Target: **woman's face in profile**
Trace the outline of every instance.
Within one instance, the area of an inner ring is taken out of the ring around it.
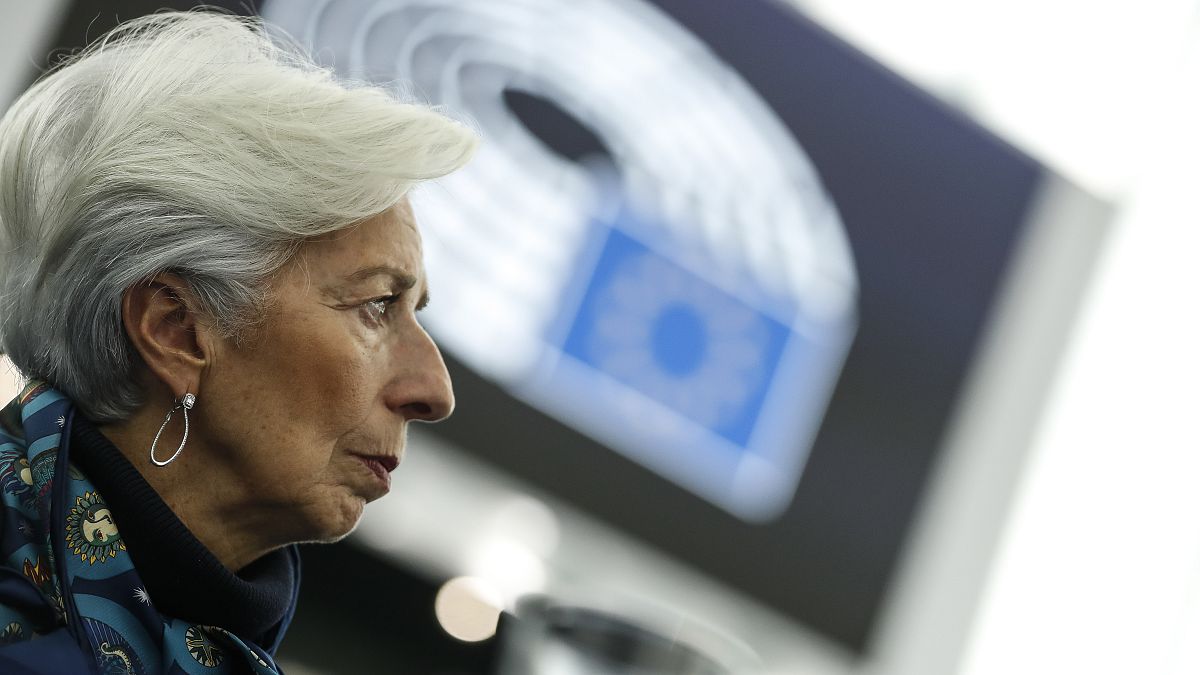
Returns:
[[[306,242],[293,264],[285,268],[272,286],[273,302],[254,336],[240,345],[231,340],[222,343],[211,363],[195,413],[213,451],[253,488],[253,504],[264,525],[295,541],[332,540],[348,534],[358,522],[365,504],[388,493],[390,477],[403,452],[406,424],[413,420],[435,421],[448,415],[454,406],[451,384],[439,351],[415,316],[427,298],[421,241],[408,200],[358,226]]]

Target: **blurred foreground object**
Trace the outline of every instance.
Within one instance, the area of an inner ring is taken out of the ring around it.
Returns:
[[[560,602],[546,596],[524,598],[518,607],[516,617],[507,622],[499,675],[752,675],[753,656],[746,649],[711,631],[706,630],[677,617],[653,629],[643,621],[636,621],[599,609]]]

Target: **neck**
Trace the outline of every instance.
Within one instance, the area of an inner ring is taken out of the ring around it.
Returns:
[[[177,458],[165,466],[158,466],[150,461],[150,446],[167,413],[167,408],[147,405],[127,420],[98,428],[137,469],[190,531],[226,567],[235,573],[264,555],[290,543],[291,539],[274,531],[285,520],[255,499],[254,486],[244,484],[238,475],[207,448],[203,438],[193,424],[185,447]],[[182,437],[181,411],[176,411],[160,438],[155,453],[160,461],[173,455]]]

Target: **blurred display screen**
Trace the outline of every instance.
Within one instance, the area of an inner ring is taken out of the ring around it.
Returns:
[[[698,2],[694,0],[288,0],[265,3],[263,13],[344,76],[393,86],[462,116],[480,129],[485,141],[474,163],[418,196],[434,302],[425,323],[450,357],[462,406],[442,430],[465,448],[555,492],[856,648],[864,643],[1042,169],[781,5],[761,0]]]
[[[419,96],[466,115],[481,128],[485,143],[473,164],[421,198],[430,272],[440,298],[425,322],[444,348],[515,395],[736,515],[757,521],[778,516],[789,503],[854,330],[856,286],[853,264],[839,218],[803,150],[767,104],[727,65],[689,31],[645,0],[433,1],[316,0],[272,4],[267,16],[350,77],[414,87]]]

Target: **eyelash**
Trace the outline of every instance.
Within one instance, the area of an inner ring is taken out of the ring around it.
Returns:
[[[371,322],[375,324],[381,324],[388,318],[388,309],[400,299],[400,295],[394,294],[387,296],[373,299],[366,302],[361,305],[362,310],[365,312]],[[371,311],[371,307],[379,306],[379,314],[377,315]]]

